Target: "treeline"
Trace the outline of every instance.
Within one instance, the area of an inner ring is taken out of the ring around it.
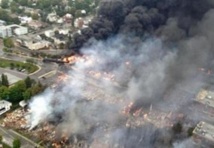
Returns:
[[[12,23],[19,24],[20,24],[20,19],[19,21],[18,17],[13,17],[10,15],[9,15],[8,11],[1,9],[0,10],[0,20],[4,20],[5,21],[9,24],[14,24]]]
[[[45,85],[44,87],[40,82],[37,82],[29,77],[26,78],[26,79],[19,81],[12,86],[10,88],[9,85],[8,79],[6,75],[2,74],[1,76],[0,85],[0,99],[4,99],[9,101],[13,103],[17,103],[22,100],[28,100],[33,96],[41,92],[45,89]]]

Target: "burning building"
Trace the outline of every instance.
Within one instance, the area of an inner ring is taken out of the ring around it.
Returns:
[[[213,33],[214,19],[213,2],[210,0],[192,0],[188,1],[182,0],[165,0],[161,1],[147,0],[103,0],[100,4],[98,14],[90,24],[88,28],[81,29],[81,34],[74,35],[73,41],[70,44],[70,48],[74,49],[79,52],[82,56],[69,56],[60,61],[47,60],[62,63],[73,63],[72,66],[68,64],[68,70],[61,73],[64,73],[56,85],[61,87],[49,88],[40,95],[33,97],[29,105],[31,111],[29,121],[29,125],[33,131],[39,129],[40,126],[47,123],[54,123],[56,137],[68,137],[69,144],[76,144],[83,141],[96,148],[103,144],[107,147],[144,147],[148,148],[163,147],[172,147],[174,142],[182,141],[178,144],[182,144],[183,139],[178,136],[174,136],[170,129],[175,122],[177,116],[181,122],[186,122],[186,116],[193,117],[190,119],[196,122],[201,121],[200,116],[193,116],[188,110],[191,103],[195,101],[191,96],[193,92],[197,92],[202,86],[199,82],[206,82],[207,76],[198,72],[198,67],[209,67],[213,60]]]

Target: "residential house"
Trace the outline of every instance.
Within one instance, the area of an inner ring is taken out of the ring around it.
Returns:
[[[58,22],[56,21],[60,18],[59,17],[56,13],[57,12],[51,12],[53,13],[49,13],[47,17],[47,20],[50,22]]]
[[[8,101],[4,100],[1,100],[0,103],[0,115],[1,115],[6,112],[9,111],[12,105],[12,103]]]

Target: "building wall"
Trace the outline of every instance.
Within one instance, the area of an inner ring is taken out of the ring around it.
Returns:
[[[14,31],[14,32],[16,35],[20,35],[27,34],[28,33],[28,29],[25,27],[19,27],[21,28],[16,28]]]
[[[0,37],[4,38],[7,37],[11,37],[12,36],[12,32],[11,28],[7,27],[0,27]]]

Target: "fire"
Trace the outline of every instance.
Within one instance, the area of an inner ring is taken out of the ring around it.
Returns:
[[[71,57],[67,57],[63,58],[63,61],[67,63],[75,63],[76,61],[76,56],[69,56]]]

